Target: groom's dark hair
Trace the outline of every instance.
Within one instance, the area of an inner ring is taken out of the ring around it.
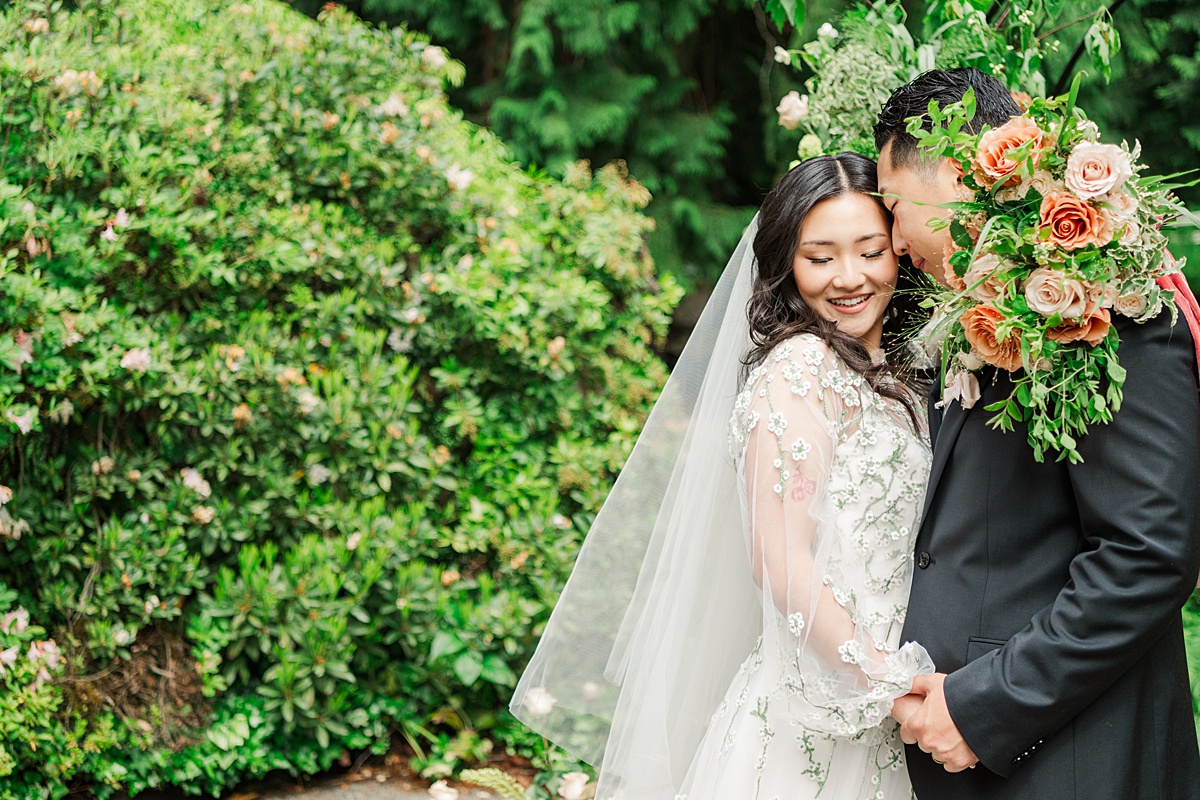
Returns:
[[[920,157],[915,139],[907,130],[907,119],[918,115],[924,119],[924,128],[929,128],[928,107],[930,100],[937,100],[943,108],[962,99],[968,89],[974,89],[976,108],[975,117],[965,126],[973,133],[977,133],[985,126],[998,127],[1022,112],[1008,90],[999,80],[974,68],[967,67],[949,70],[931,69],[893,92],[881,111],[873,132],[878,152],[891,141],[890,161],[893,168],[907,167],[931,172],[936,170],[936,162],[931,163]]]

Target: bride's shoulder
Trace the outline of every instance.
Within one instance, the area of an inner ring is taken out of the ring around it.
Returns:
[[[822,367],[835,366],[840,362],[836,352],[826,340],[812,332],[803,332],[784,340],[775,346],[764,361],[764,365],[769,369],[774,365],[786,366],[791,365],[802,365],[810,370],[819,371]]]

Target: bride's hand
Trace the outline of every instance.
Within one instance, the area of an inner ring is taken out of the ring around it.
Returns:
[[[902,724],[908,720],[921,706],[924,700],[924,694],[909,693],[896,699],[893,703],[891,714],[892,717]]]

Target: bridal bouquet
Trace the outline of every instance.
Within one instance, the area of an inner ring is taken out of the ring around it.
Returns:
[[[1040,462],[1049,450],[1078,463],[1077,439],[1093,424],[1109,422],[1120,406],[1125,373],[1118,361],[1119,336],[1112,322],[1116,313],[1144,323],[1169,306],[1174,313],[1173,295],[1155,280],[1181,268],[1181,263],[1164,263],[1166,240],[1160,229],[1164,221],[1185,212],[1164,178],[1145,175],[1137,147],[1100,143],[1098,129],[1075,105],[1075,87],[1068,97],[1033,100],[1024,114],[995,129],[974,136],[963,127],[974,115],[974,95],[944,109],[930,103],[931,130],[923,131],[917,118],[908,127],[927,156],[954,158],[962,167],[965,200],[955,204],[948,225],[953,244],[946,277],[952,288],[937,287],[926,301],[934,310],[929,342],[940,342],[944,402],[958,401],[970,409],[980,396],[976,372],[986,364],[1011,372],[1014,389],[1008,398],[985,407],[996,413],[989,423],[1007,431],[1017,422],[1028,422],[1028,438]]]

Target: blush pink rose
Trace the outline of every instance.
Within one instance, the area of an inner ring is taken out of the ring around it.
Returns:
[[[1044,134],[1033,121],[1025,117],[1015,117],[1001,127],[988,131],[981,136],[976,161],[975,176],[982,185],[990,186],[998,182],[1007,183],[1019,167],[1019,163],[1008,157],[1007,153],[1033,139],[1035,144],[1032,154],[1033,164],[1039,163]]]
[[[990,303],[1002,295],[1004,290],[1004,284],[994,275],[1003,266],[1000,258],[993,254],[987,252],[975,260],[967,270],[963,279],[971,297],[979,302]]]
[[[1122,186],[1132,173],[1129,155],[1116,145],[1085,142],[1076,145],[1068,159],[1064,180],[1066,186],[1080,198],[1086,200],[1098,197]]]
[[[1111,218],[1089,203],[1067,192],[1044,196],[1040,209],[1040,225],[1049,231],[1049,241],[1053,244],[1068,250],[1073,250],[1093,245],[1103,246],[1112,242],[1114,225]]]
[[[1084,316],[1088,309],[1089,295],[1087,288],[1081,281],[1067,277],[1057,270],[1043,267],[1033,271],[1027,279],[1024,286],[1024,294],[1031,309],[1042,315],[1047,317],[1057,314],[1064,318],[1078,318]]]

